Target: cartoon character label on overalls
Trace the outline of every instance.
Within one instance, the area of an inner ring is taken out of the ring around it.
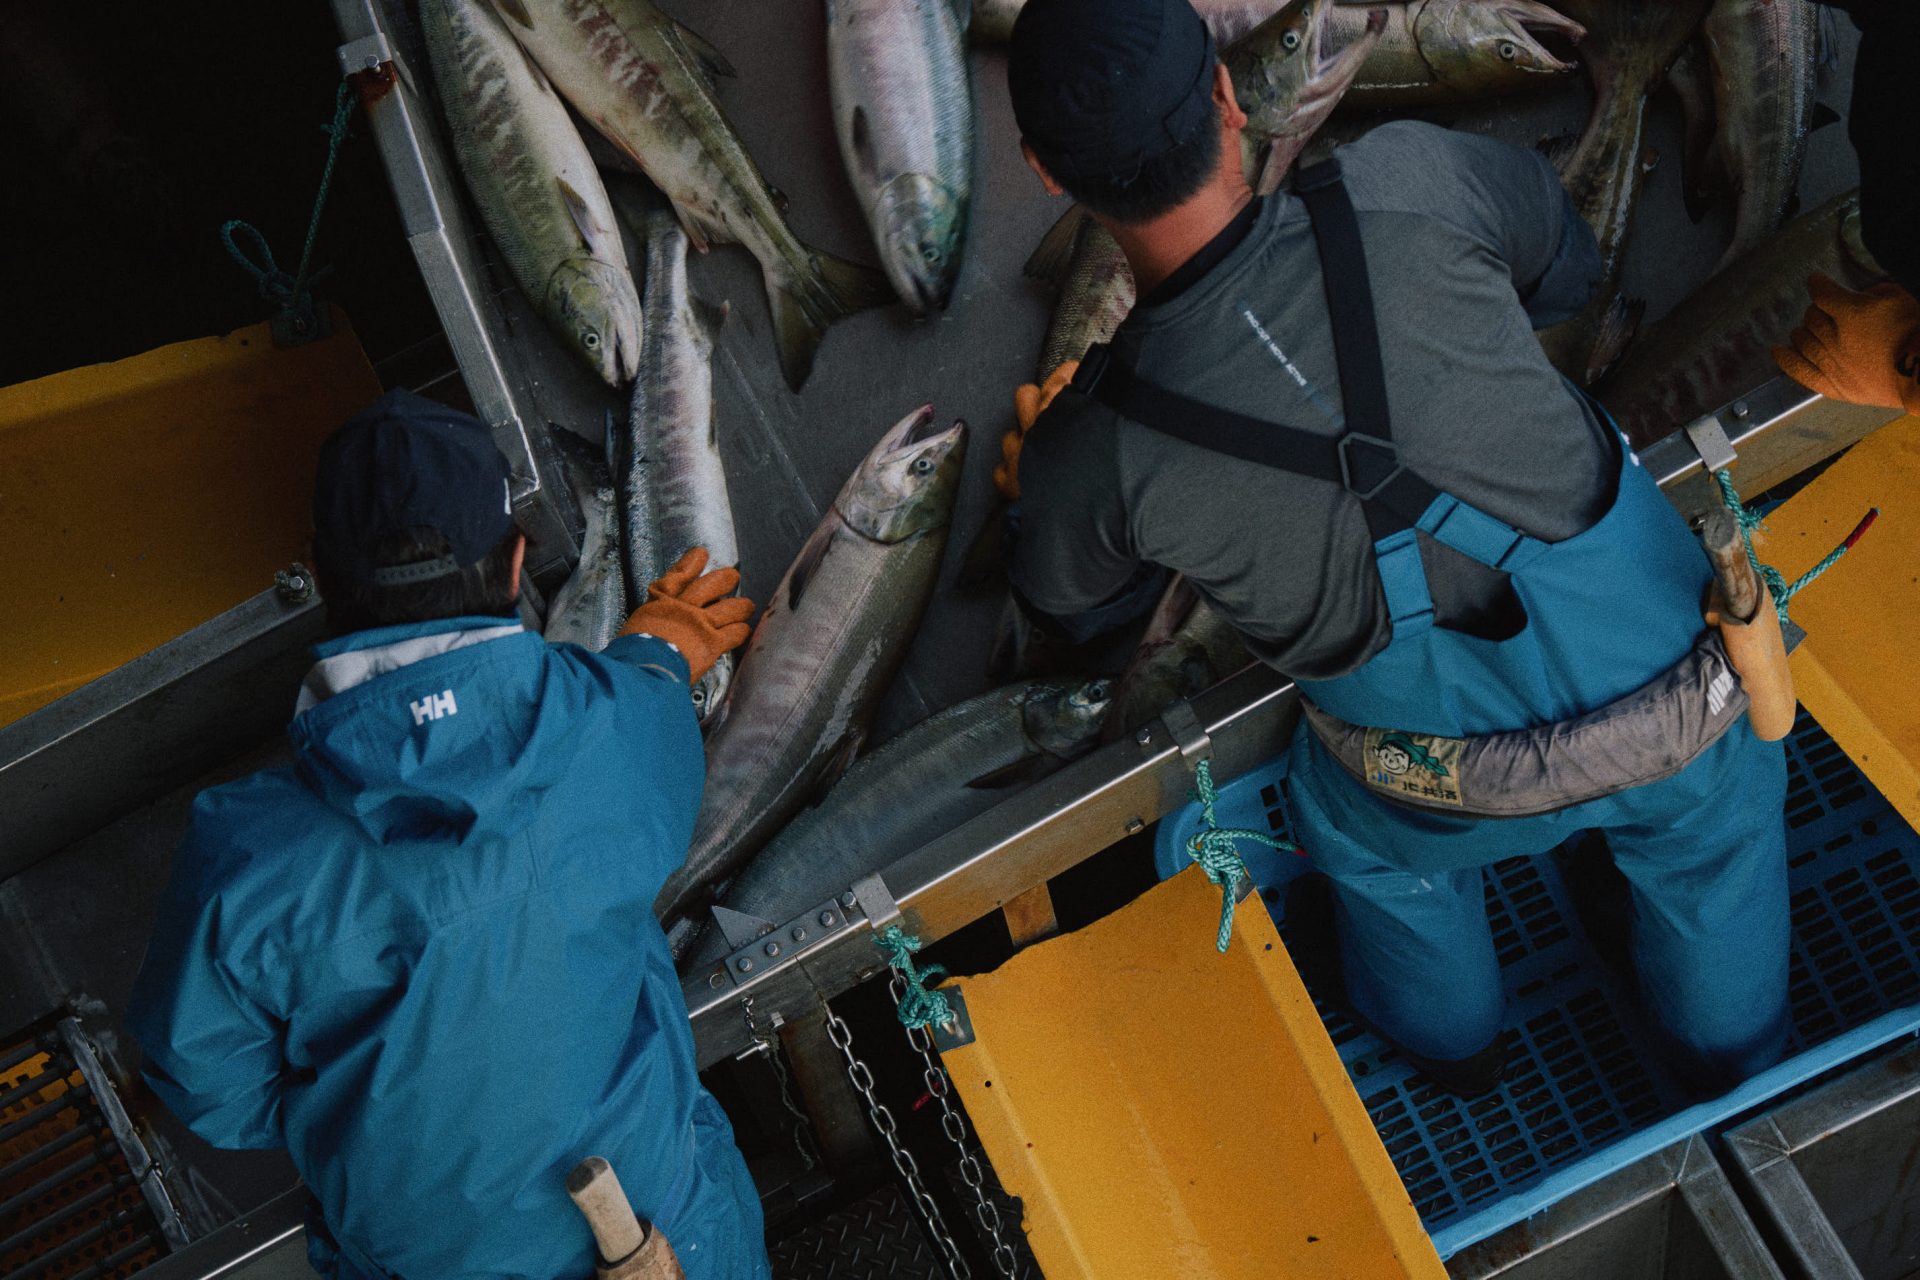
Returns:
[[[1408,796],[1430,803],[1462,806],[1459,763],[1465,744],[1464,740],[1378,728],[1368,730],[1364,739],[1367,782],[1384,791]]]

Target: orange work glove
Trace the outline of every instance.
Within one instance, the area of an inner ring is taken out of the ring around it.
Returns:
[[[1079,366],[1079,360],[1069,360],[1056,367],[1041,385],[1025,384],[1015,389],[1014,398],[1017,426],[1003,435],[1002,446],[1003,461],[994,469],[994,480],[999,492],[1010,501],[1017,501],[1020,495],[1018,480],[1018,461],[1026,434],[1049,404],[1071,381]]]
[[[703,573],[709,555],[705,548],[695,547],[688,552],[648,588],[648,600],[632,612],[620,634],[649,634],[672,644],[688,662],[692,681],[699,681],[721,656],[745,643],[751,632],[747,620],[755,610],[751,600],[730,595],[739,585],[739,572],[732,567]]]
[[[1773,354],[1781,370],[1811,390],[1833,399],[1920,413],[1920,300],[1896,284],[1885,283],[1859,293],[1817,274],[1810,278],[1809,289],[1813,302],[1786,347],[1775,347]]]

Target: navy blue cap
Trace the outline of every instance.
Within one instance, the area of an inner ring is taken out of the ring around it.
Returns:
[[[333,432],[320,450],[313,506],[316,557],[329,573],[377,587],[424,581],[451,575],[482,560],[499,545],[514,525],[508,463],[480,420],[405,390],[389,391]],[[421,563],[384,567],[375,564],[372,553],[382,538],[422,526],[439,531],[449,542],[451,555]]]
[[[1143,164],[1189,142],[1216,118],[1211,98],[1216,53],[1212,36],[1187,0],[1028,0],[1015,23],[1010,46],[1008,74],[1013,110],[1022,135],[1055,179],[1094,178],[1126,182],[1136,176]]]

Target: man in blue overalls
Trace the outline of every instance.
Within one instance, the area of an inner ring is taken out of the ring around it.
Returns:
[[[1552,370],[1532,333],[1583,307],[1599,272],[1596,244],[1540,155],[1411,121],[1385,125],[1296,175],[1291,190],[1256,200],[1240,170],[1242,113],[1206,30],[1184,0],[1030,0],[1014,31],[1008,78],[1027,161],[1051,193],[1071,193],[1116,237],[1135,274],[1140,301],[1109,343],[1048,380],[1051,405],[1006,441],[1002,483],[1022,500],[1010,577],[1023,606],[1079,639],[1142,613],[1176,570],[1239,626],[1257,655],[1297,680],[1307,711],[1291,751],[1288,793],[1299,840],[1330,881],[1348,1001],[1438,1082],[1463,1093],[1492,1087],[1504,1061],[1501,982],[1483,902],[1482,868],[1599,828],[1631,889],[1632,953],[1644,997],[1679,1066],[1704,1089],[1719,1088],[1774,1061],[1785,1045],[1788,929],[1781,750],[1752,736],[1744,696],[1702,614],[1711,575],[1706,557],[1598,407]]]
[[[699,806],[705,762],[689,688],[720,654],[745,641],[750,602],[730,597],[735,571],[699,575],[706,553],[694,552],[661,579],[604,653],[547,643],[515,616],[524,543],[511,514],[507,464],[480,421],[404,392],[392,392],[346,424],[322,448],[314,506],[316,568],[337,637],[319,646],[289,729],[293,761],[199,794],[131,1003],[128,1021],[144,1052],[144,1079],[198,1135],[220,1148],[286,1148],[314,1197],[308,1252],[319,1273],[349,1280],[591,1276],[594,1242],[564,1190],[568,1171],[589,1154],[608,1158],[638,1214],[662,1230],[691,1280],[762,1280],[768,1274],[758,1199],[724,1113],[698,1080],[686,1005],[651,904],[684,857]]]

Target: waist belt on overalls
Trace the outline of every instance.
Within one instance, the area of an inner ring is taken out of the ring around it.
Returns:
[[[1334,158],[1299,171],[1294,189],[1308,210],[1320,257],[1345,415],[1342,434],[1330,437],[1197,402],[1146,381],[1102,344],[1089,349],[1072,386],[1134,422],[1219,454],[1340,485],[1360,502],[1373,543],[1396,640],[1432,627],[1432,605],[1417,544],[1421,532],[1495,570],[1518,575],[1553,548],[1445,492],[1400,462],[1393,442],[1379,339],[1357,217]],[[1308,725],[1333,757],[1374,792],[1402,804],[1464,816],[1515,817],[1545,813],[1674,775],[1714,743],[1745,711],[1748,703],[1715,632],[1699,627],[1697,611],[1670,654],[1698,636],[1675,664],[1623,695],[1617,687],[1551,723],[1510,731],[1450,735],[1357,724],[1326,709],[1325,702],[1340,701],[1349,712],[1366,701],[1340,692],[1342,680],[1302,683]],[[1675,570],[1675,537],[1692,538],[1658,522],[1677,519],[1643,470],[1623,451],[1619,519],[1644,521],[1660,535],[1650,550],[1665,564],[1661,608],[1687,607],[1685,569]],[[1706,562],[1693,546],[1703,583]],[[1575,673],[1572,684],[1596,683]]]

